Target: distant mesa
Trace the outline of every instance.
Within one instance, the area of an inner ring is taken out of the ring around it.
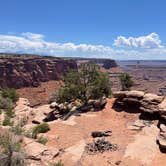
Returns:
[[[72,58],[75,59],[78,63],[79,65],[79,63],[88,62],[86,61],[91,62],[98,64],[102,67],[106,69],[111,69],[109,68],[117,67],[118,66],[115,60],[111,59],[104,59],[90,58]]]

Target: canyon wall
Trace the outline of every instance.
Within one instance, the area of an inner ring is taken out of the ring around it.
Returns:
[[[0,57],[0,87],[18,88],[31,86],[35,87],[39,86],[41,82],[45,82],[51,80],[60,80],[64,74],[70,70],[75,69],[77,69],[77,65],[75,61],[71,59],[68,59],[43,56],[29,55],[6,54],[1,54]]]

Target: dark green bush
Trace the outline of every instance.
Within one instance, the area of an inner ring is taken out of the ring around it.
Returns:
[[[6,110],[7,109],[12,109],[13,107],[13,103],[11,99],[7,98],[4,98],[0,93],[0,109]]]
[[[2,125],[5,126],[12,126],[13,124],[11,121],[10,117],[9,116],[5,116],[5,120],[4,118]]]
[[[40,124],[34,127],[32,133],[32,137],[35,138],[36,138],[39,133],[45,133],[50,130],[50,128],[48,124],[47,123],[43,123],[41,124]]]
[[[21,135],[24,131],[22,127],[19,125],[15,125],[17,126],[13,126],[11,129],[12,132],[17,135]]]
[[[128,74],[123,74],[119,76],[120,82],[121,82],[121,86],[123,91],[127,90],[131,90],[130,89],[133,85],[134,83],[131,76]]]
[[[11,99],[14,104],[17,100],[18,102],[19,96],[15,89],[11,89],[7,88],[5,89],[1,89],[1,93],[2,97]]]

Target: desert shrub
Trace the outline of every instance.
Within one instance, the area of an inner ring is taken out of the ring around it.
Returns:
[[[64,78],[64,86],[59,90],[55,93],[54,92],[54,97],[55,101],[59,103],[68,102],[72,101],[76,99],[79,99],[85,103],[90,99],[96,99],[104,96],[108,97],[111,93],[111,82],[107,74],[102,73],[97,65],[96,65],[92,63],[84,63],[86,64],[82,64],[79,71],[71,71],[66,74]]]
[[[14,89],[0,89],[0,108],[1,112],[5,112],[5,114],[11,118],[14,117],[14,112],[12,111],[15,103],[18,99],[19,96],[18,95]]]
[[[20,137],[17,136],[12,133],[9,132],[5,132],[0,134],[0,148],[1,146],[0,164],[2,166],[25,166],[26,164],[25,159],[25,155],[22,150],[21,147],[20,141]]]
[[[130,90],[130,89],[133,85],[134,81],[133,83],[132,77],[128,74],[123,74],[119,76],[120,82],[121,82],[121,86],[123,91],[126,90]]]
[[[8,109],[6,109],[5,112],[6,116],[11,117],[9,118],[13,118],[15,115],[14,111],[10,108]]]
[[[40,137],[35,141],[44,145],[48,142],[47,138],[43,137]]]
[[[7,109],[12,109],[13,107],[13,103],[11,99],[9,98],[4,98],[0,93],[0,109],[6,110]]]
[[[2,97],[11,99],[14,104],[19,98],[19,96],[15,89],[5,88],[7,89],[1,89],[1,93]]]
[[[9,116],[5,116],[5,117],[2,124],[4,126],[12,126],[14,124],[11,122],[11,118]]]
[[[64,165],[60,159],[58,162],[53,162],[49,163],[49,166],[64,166]]]
[[[34,127],[32,133],[32,137],[35,138],[36,138],[39,133],[45,133],[50,130],[50,128],[48,124],[47,123],[43,123],[41,124],[40,124]]]
[[[13,126],[12,126],[11,130],[14,134],[19,135],[21,135],[24,131],[22,127],[18,124],[19,125]]]

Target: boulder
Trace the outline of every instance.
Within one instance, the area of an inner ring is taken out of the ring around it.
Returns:
[[[145,93],[143,91],[139,91],[133,90],[132,91],[128,91],[126,92],[126,96],[132,98],[143,98]]]
[[[56,116],[55,111],[50,111],[52,112],[49,112],[43,120],[45,122],[53,121],[59,118],[60,116],[57,114]]]
[[[126,97],[127,91],[115,91],[117,92],[113,92],[113,96],[116,98],[121,98]]]
[[[143,99],[141,101],[141,109],[143,112],[154,113],[159,112],[159,105],[162,101],[164,98],[163,96],[159,96],[155,94],[154,94],[149,93],[145,94]]]
[[[36,114],[34,118],[32,119],[32,123],[38,124],[42,123],[45,118],[50,114],[51,111],[52,113],[52,110],[49,105],[43,105],[41,106],[40,106],[35,109],[36,108],[33,109]]]
[[[55,148],[45,146],[45,145],[39,143],[34,141],[33,139],[27,138],[25,137],[23,140],[23,146],[26,152],[27,156],[27,158],[31,159],[32,160],[43,160],[43,161],[52,159],[58,155],[59,154],[59,150]]]
[[[142,101],[141,104],[140,110],[143,112],[151,113],[151,114],[159,112],[159,110],[158,105],[154,104],[152,104]]]
[[[50,108],[53,108],[51,109],[55,108],[59,108],[58,103],[54,102],[53,101],[50,105]]]
[[[107,102],[106,98],[103,97],[103,98],[96,100],[94,100],[93,107],[96,109],[101,109],[105,107],[103,106],[105,106]]]
[[[145,94],[143,100],[149,103],[161,103],[164,98],[163,96],[159,96],[155,94],[150,93],[146,93],[148,94]]]

